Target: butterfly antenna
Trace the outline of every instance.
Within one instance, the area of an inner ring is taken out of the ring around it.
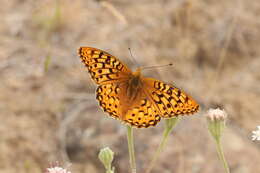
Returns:
[[[157,68],[166,67],[171,66],[174,64],[172,63],[168,63],[170,64],[160,65],[151,66],[141,67],[142,71],[143,70]]]
[[[139,66],[140,66],[134,57],[131,51],[131,50],[130,46],[128,49],[131,56],[132,61],[133,59],[134,64],[138,65]]]

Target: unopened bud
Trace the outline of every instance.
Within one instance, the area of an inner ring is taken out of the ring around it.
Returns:
[[[110,171],[111,171],[111,164],[113,160],[114,156],[114,152],[109,148],[108,147],[101,149],[98,156],[100,160],[103,164],[107,171],[107,172]]]

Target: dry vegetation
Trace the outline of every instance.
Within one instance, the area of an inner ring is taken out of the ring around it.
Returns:
[[[224,172],[217,157],[214,143],[208,133],[203,115],[206,109],[213,107],[225,108],[229,116],[228,127],[223,138],[223,145],[232,173],[247,173],[260,172],[260,152],[259,143],[251,141],[251,132],[260,122],[259,114],[260,98],[260,21],[260,0],[244,1],[210,0],[206,1],[200,0],[112,0],[108,1],[80,0],[46,0],[42,1],[26,0],[2,0],[0,8],[0,117],[0,172],[9,173],[40,173],[50,162],[59,161],[65,165],[72,163],[69,169],[76,173],[100,173],[104,170],[96,156],[101,147],[108,146],[116,152],[114,164],[118,173],[128,172],[128,153],[125,129],[119,122],[108,118],[97,105],[94,93],[95,87],[76,54],[78,46],[91,46],[106,50],[121,59],[133,68],[136,64],[132,62],[127,48],[130,47],[139,64],[146,66],[174,62],[174,68],[156,69],[144,71],[145,75],[152,76],[177,85],[192,95],[201,104],[202,110],[195,116],[185,117],[176,128],[159,160],[153,172],[172,173],[207,173]],[[144,130],[135,130],[135,139],[138,173],[145,169],[161,137],[163,121],[157,127]]]

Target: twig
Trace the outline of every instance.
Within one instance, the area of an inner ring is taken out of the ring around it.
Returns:
[[[99,3],[101,4],[101,5],[107,9],[117,18],[125,25],[126,25],[128,24],[126,19],[125,16],[122,15],[111,3],[104,1],[103,1]]]

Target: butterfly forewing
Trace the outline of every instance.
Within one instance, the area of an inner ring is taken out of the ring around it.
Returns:
[[[95,48],[87,47],[80,47],[78,51],[78,53],[82,61],[86,66],[93,80],[98,84],[105,84],[115,82],[123,81],[129,78],[130,74],[132,73],[130,69],[129,69],[121,62],[118,59],[106,52]]]
[[[169,118],[180,115],[188,114],[192,114],[198,111],[199,107],[199,105],[189,96],[181,90],[174,86],[169,84],[167,84],[161,81],[150,78],[143,78],[144,85],[145,89],[144,89],[149,97],[160,112],[160,116],[164,118]]]

